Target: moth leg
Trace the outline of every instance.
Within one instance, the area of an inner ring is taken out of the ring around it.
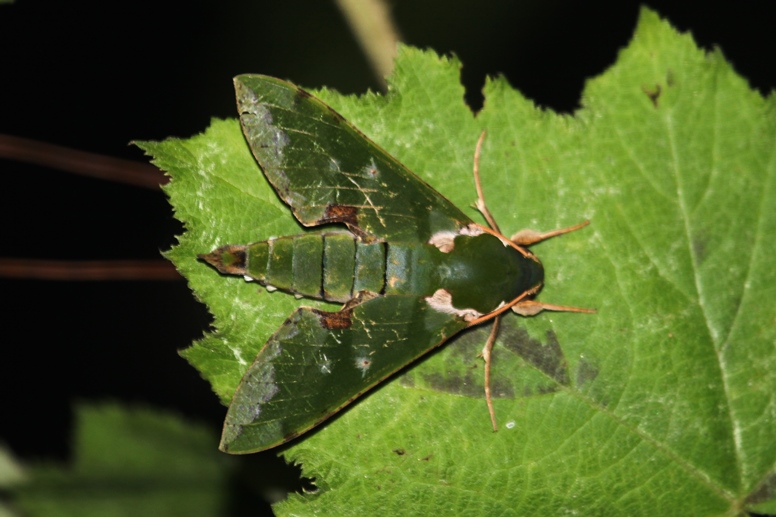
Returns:
[[[543,303],[535,300],[523,300],[512,306],[512,311],[523,316],[533,316],[544,310],[563,312],[592,313],[598,312],[594,309],[579,308],[566,306],[556,305]]]
[[[486,401],[494,433],[498,430],[492,398],[491,381],[492,350],[499,331],[500,317],[495,317],[491,332],[481,354],[485,362],[484,373],[484,386]]]
[[[477,142],[475,149],[473,171],[478,198],[475,203],[474,206],[485,218],[490,228],[500,234],[501,233],[497,223],[487,207],[485,201],[480,179],[479,170],[479,164],[481,153],[481,149],[486,133],[484,129]]]
[[[552,237],[572,232],[580,229],[588,225],[590,221],[585,221],[579,224],[565,228],[549,231],[544,233],[529,229],[524,229],[511,236],[510,240],[520,246],[528,246],[543,241]]]

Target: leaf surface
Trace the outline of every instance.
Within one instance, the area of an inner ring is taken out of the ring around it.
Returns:
[[[599,309],[598,315],[543,314],[533,318],[506,317],[493,360],[500,432],[492,433],[481,389],[482,363],[476,356],[487,336],[487,328],[468,331],[403,375],[384,385],[319,430],[285,450],[286,457],[299,462],[320,489],[315,495],[294,495],[275,509],[281,515],[396,515],[411,507],[419,514],[512,515],[565,513],[623,515],[738,515],[743,509],[772,510],[776,468],[776,273],[775,110],[772,96],[763,100],[732,70],[719,51],[706,52],[645,9],[633,38],[610,69],[586,85],[580,110],[571,116],[542,111],[498,78],[485,85],[486,107],[475,117],[464,104],[458,62],[408,48],[402,49],[387,96],[343,97],[324,89],[321,98],[476,221],[482,221],[470,205],[475,199],[471,170],[475,142],[482,129],[488,129],[480,167],[487,203],[505,234],[527,227],[548,230],[591,219],[590,228],[533,246],[548,272],[541,301]],[[167,191],[187,231],[169,255],[213,312],[215,330],[183,353],[204,375],[225,404],[257,351],[301,302],[280,293],[269,293],[238,278],[220,277],[194,257],[226,243],[242,243],[301,231],[288,209],[278,200],[252,159],[236,121],[214,121],[206,133],[191,139],[142,144],[174,178]]]
[[[213,433],[199,425],[147,409],[126,409],[113,405],[77,407],[72,464],[66,467],[50,463],[33,465],[28,468],[27,483],[18,489],[18,505],[25,515],[46,516],[131,516],[140,515],[173,516],[181,515],[202,516],[223,515],[229,506],[227,484],[235,465],[233,459],[218,454],[209,444],[217,440]]]

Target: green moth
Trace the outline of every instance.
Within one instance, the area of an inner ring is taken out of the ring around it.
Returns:
[[[244,135],[261,169],[281,199],[287,203],[300,223],[309,227],[339,223],[341,228],[268,239],[246,245],[226,245],[200,257],[223,274],[242,275],[249,280],[299,296],[345,304],[337,313],[306,307],[299,307],[266,343],[238,386],[227,413],[220,448],[229,453],[251,453],[277,446],[315,427],[393,373],[412,362],[467,327],[493,319],[496,323],[484,348],[486,396],[494,430],[496,426],[489,389],[490,352],[496,337],[499,315],[509,309],[526,316],[545,310],[592,312],[588,310],[545,304],[532,300],[543,284],[544,271],[540,262],[525,246],[582,227],[588,223],[546,233],[523,231],[508,239],[501,234],[483,199],[477,168],[482,133],[475,152],[475,182],[478,193],[477,206],[491,227],[480,226],[319,99],[290,83],[261,75],[243,75],[235,78],[237,102]]]

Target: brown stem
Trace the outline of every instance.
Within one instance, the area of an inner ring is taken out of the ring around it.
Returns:
[[[165,184],[169,181],[160,170],[153,165],[76,150],[56,145],[8,135],[0,134],[0,157],[27,163],[31,163],[69,172],[105,180],[128,184],[155,190],[161,185]]]
[[[163,260],[125,260],[103,261],[69,261],[53,260],[0,258],[0,277],[5,278],[68,281],[97,281],[180,280],[181,277],[172,264]]]

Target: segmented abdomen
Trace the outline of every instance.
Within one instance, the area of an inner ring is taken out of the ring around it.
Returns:
[[[274,238],[248,245],[246,251],[246,274],[264,285],[302,296],[345,303],[362,290],[381,294],[384,290],[386,259],[386,244],[379,242],[368,244],[361,242],[350,232],[329,232],[304,234]]]

